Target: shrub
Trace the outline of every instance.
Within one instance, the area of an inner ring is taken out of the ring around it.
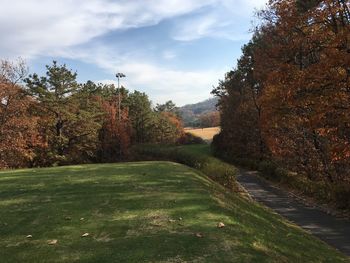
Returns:
[[[333,199],[332,201],[336,203],[338,208],[345,209],[347,208],[348,210],[350,207],[350,185],[348,184],[337,184],[332,186]]]
[[[268,178],[275,181],[280,181],[281,179],[276,171],[278,167],[277,166],[276,164],[270,161],[261,161],[258,166],[258,170]]]
[[[321,202],[330,203],[341,209],[350,209],[350,185],[347,183],[335,183],[331,184],[321,181],[310,180],[309,178],[302,174],[290,171],[280,166],[275,162],[268,160],[259,161],[257,160],[246,158],[237,158],[228,152],[223,152],[218,149],[215,144],[212,147],[214,154],[221,159],[233,164],[242,166],[243,168],[258,170],[262,176],[269,180],[281,183],[292,189],[296,190]],[[220,143],[220,138],[219,135],[216,139],[216,143]]]
[[[198,144],[205,144],[205,141],[201,138],[190,133],[185,133],[178,139],[177,144],[185,145]]]
[[[189,148],[190,146],[182,147],[184,146],[172,146],[150,145],[142,145],[134,148],[134,150],[141,160],[142,159],[149,158],[174,161],[188,166],[197,169],[206,175],[213,180],[217,182],[227,188],[233,190],[237,190],[236,177],[238,170],[233,166],[223,162],[218,159],[205,154],[202,154]]]

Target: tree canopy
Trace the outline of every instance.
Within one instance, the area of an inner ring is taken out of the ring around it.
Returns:
[[[135,144],[142,143],[175,143],[183,133],[181,121],[173,111],[177,107],[172,103],[166,103],[165,109],[159,105],[154,109],[147,95],[138,91],[130,92],[124,87],[117,89],[112,85],[97,84],[91,81],[82,84],[77,81],[77,73],[55,61],[50,65],[46,66],[47,72],[43,77],[35,73],[26,77],[27,71],[25,64],[21,61],[17,63],[1,61],[0,84],[0,155],[1,159],[0,168],[7,167],[45,166],[89,162],[112,162],[122,160],[128,157],[130,147]]]
[[[349,43],[350,29],[349,2],[331,0],[313,1],[271,0],[267,8],[259,13],[261,24],[256,30],[250,42],[244,46],[236,68],[226,74],[226,78],[212,92],[220,98],[219,104],[221,112],[222,132],[215,140],[214,145],[234,158],[268,159],[276,162],[290,170],[303,174],[313,180],[320,180],[328,183],[337,182],[350,182],[350,67]]]

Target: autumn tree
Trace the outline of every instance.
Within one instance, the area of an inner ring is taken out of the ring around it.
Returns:
[[[24,91],[21,86],[21,84],[27,73],[27,68],[23,60],[19,60],[14,63],[4,60],[0,62],[0,168],[14,168],[30,166],[35,154],[35,150],[39,147],[44,147],[42,140],[39,134],[38,125],[38,118],[32,115],[31,110],[35,103]]]
[[[202,128],[213,127],[221,126],[220,125],[220,113],[217,111],[213,111],[215,112],[210,112],[200,115],[200,123]]]
[[[242,49],[243,54],[237,62],[237,67],[226,74],[225,80],[220,82],[219,86],[212,91],[213,94],[220,97],[219,106],[221,113],[221,131],[220,135],[216,137],[214,143],[228,152],[235,158],[249,158],[262,159],[268,155],[261,125],[262,123],[262,114],[263,106],[260,101],[263,88],[263,83],[255,74],[253,70],[256,65],[255,50],[257,46],[261,46],[263,42],[262,36],[256,33],[252,40],[246,45]]]
[[[55,60],[52,65],[47,67],[46,76],[39,77],[37,74],[30,75],[26,80],[28,93],[38,102],[37,111],[41,116],[40,123],[42,131],[46,136],[49,149],[38,159],[47,161],[46,165],[53,162],[64,163],[80,162],[94,158],[93,151],[96,147],[98,132],[100,125],[98,121],[99,113],[96,109],[96,104],[90,100],[80,92],[80,85],[76,82],[77,73],[71,71],[64,65],[58,65]]]
[[[96,84],[90,81],[89,81],[83,86],[87,86],[83,89],[91,90],[91,93],[101,106],[101,128],[99,131],[99,135],[98,160],[101,162],[112,162],[119,161],[127,157],[131,143],[131,124],[129,116],[128,99],[129,91],[122,86],[119,90],[112,84]]]
[[[227,74],[225,79],[213,92],[220,97],[220,106],[222,122],[222,132],[215,140],[215,145],[232,156],[269,159],[312,179],[329,183],[349,181],[350,149],[349,127],[350,83],[350,54],[349,56],[350,44],[349,2],[329,0],[321,1],[270,0],[267,8],[259,13],[261,24],[257,29],[251,41],[243,49],[243,55],[239,60],[235,69]]]
[[[184,133],[183,124],[179,113],[178,108],[175,103],[170,100],[162,104],[157,104],[155,110],[152,128],[153,128],[153,141],[159,143],[171,144],[176,142]]]
[[[271,1],[269,12],[262,12],[264,24],[261,29],[271,40],[271,44],[258,52],[260,57],[259,66],[255,70],[268,76],[265,80],[266,89],[262,100],[264,104],[270,105],[264,113],[265,129],[269,129],[270,136],[267,140],[274,156],[292,168],[306,174],[311,178],[324,180],[331,182],[348,178],[347,165],[349,158],[349,139],[346,135],[348,131],[349,93],[349,38],[350,34],[348,5],[343,1],[308,1],[301,7],[300,1]],[[274,71],[267,71],[273,65]]]

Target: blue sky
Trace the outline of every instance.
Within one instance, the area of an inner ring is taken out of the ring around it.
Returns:
[[[217,85],[219,79],[223,79],[225,72],[234,66],[241,52],[241,46],[249,40],[251,27],[255,23],[254,10],[262,8],[267,0],[62,0],[0,0],[1,11],[0,22],[0,33],[2,37],[0,44],[0,58],[13,60],[19,56],[26,59],[31,72],[44,73],[46,64],[50,64],[53,59],[61,63],[66,63],[68,67],[78,72],[79,81],[84,82],[88,80],[105,83],[115,83],[115,72],[122,72],[127,76],[121,83],[129,89],[146,92],[154,103],[162,103],[171,99],[179,106],[200,101],[209,98],[212,87]]]

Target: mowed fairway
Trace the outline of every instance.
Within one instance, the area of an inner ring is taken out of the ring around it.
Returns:
[[[31,169],[0,172],[0,262],[169,262],[346,262],[347,258],[288,222],[255,203],[243,199],[235,194],[228,193],[222,188],[193,170],[178,164],[167,162],[143,162],[135,163],[74,166],[43,169]],[[57,240],[57,244],[49,245],[48,240]],[[225,224],[224,228],[217,228],[219,221]],[[89,233],[88,237],[80,237],[85,233]],[[32,234],[32,238],[25,237]]]
[[[213,137],[220,132],[220,127],[214,127],[212,128],[208,128],[200,129],[202,128],[196,129],[185,129],[185,131],[190,133],[203,139],[204,140],[208,141],[212,141]]]

